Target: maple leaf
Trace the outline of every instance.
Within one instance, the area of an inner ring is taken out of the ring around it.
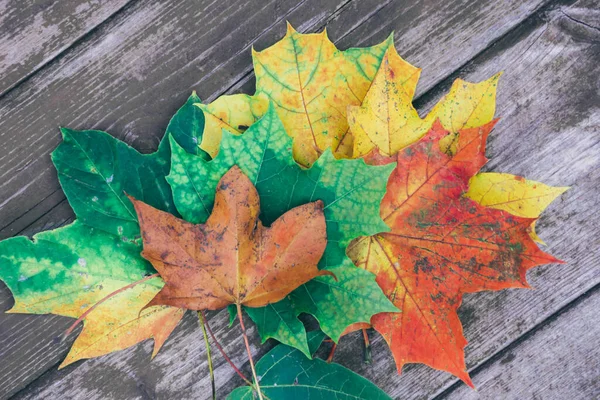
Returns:
[[[424,363],[432,367],[450,372],[472,386],[465,364],[463,349],[466,343],[456,311],[461,302],[463,293],[517,287],[527,287],[526,271],[537,265],[560,261],[541,251],[528,234],[528,228],[533,219],[514,216],[503,211],[484,207],[462,195],[466,192],[469,180],[487,160],[484,156],[486,139],[495,122],[483,126],[460,131],[453,154],[441,152],[439,142],[448,134],[437,122],[425,138],[397,153],[397,165],[388,182],[388,190],[381,204],[381,216],[392,231],[355,240],[348,248],[348,253],[357,265],[376,274],[378,284],[402,313],[380,313],[370,320],[374,328],[381,333],[392,351],[399,373],[405,363]]]
[[[262,204],[261,219],[267,226],[290,208],[318,200],[323,200],[327,229],[327,248],[319,266],[333,272],[339,281],[327,276],[318,277],[299,288],[279,304],[247,312],[256,324],[263,339],[271,337],[306,351],[306,333],[297,317],[301,312],[308,312],[318,319],[323,330],[336,341],[347,326],[358,321],[368,322],[373,314],[385,311],[396,311],[378,287],[372,274],[355,267],[345,254],[346,245],[356,237],[377,233],[389,229],[379,217],[379,204],[385,192],[387,179],[394,165],[378,167],[366,165],[363,160],[336,160],[328,149],[309,170],[297,166],[292,156],[292,140],[286,133],[275,110],[272,106],[260,120],[239,136],[224,131],[219,154],[211,161],[189,154],[172,142],[172,169],[167,179],[171,186],[175,203],[183,218],[192,223],[201,223],[207,220],[212,208],[218,180],[234,165],[239,166],[257,189]]]
[[[161,306],[142,309],[162,288],[163,282],[159,277],[150,278],[155,272],[151,265],[141,257],[140,231],[134,209],[124,193],[126,191],[157,207],[176,213],[170,188],[165,179],[170,167],[170,140],[162,140],[156,153],[144,155],[102,131],[78,131],[61,128],[64,140],[52,154],[52,161],[56,167],[61,185],[78,219],[69,226],[35,235],[33,241],[23,237],[16,237],[0,242],[0,277],[7,285],[15,298],[15,305],[9,312],[18,313],[45,314],[49,313],[75,318],[83,318],[84,327],[61,366],[61,368],[80,359],[95,357],[126,348],[149,338],[155,339],[154,356],[185,313],[182,309]],[[166,131],[172,139],[199,157],[208,157],[193,143],[201,139],[204,115],[194,104],[200,100],[194,92],[170,121]]]
[[[84,321],[84,327],[61,366],[63,367],[80,359],[95,357],[128,347],[149,338],[155,339],[153,355],[155,355],[182,317],[184,310],[171,307],[157,306],[140,311],[156,294],[164,283],[158,278],[152,278],[116,295],[89,311],[92,306],[121,288],[150,275],[154,272],[151,266],[139,256],[142,247],[134,243],[124,242],[119,238],[76,221],[68,226],[35,235],[33,241],[23,237],[16,237],[0,242],[0,277],[11,291],[15,299],[15,304],[9,313],[53,314],[77,318],[89,312]]]
[[[504,173],[479,173],[471,178],[469,182],[469,188],[465,196],[477,202],[481,205],[506,211],[514,215],[527,218],[537,218],[551,202],[568,189],[568,187],[554,187],[513,175]],[[531,226],[530,234],[537,243],[545,244],[535,233],[535,220]]]
[[[241,125],[245,126],[262,115],[268,105],[268,99],[273,102],[287,132],[293,139],[293,153],[297,163],[309,168],[326,149],[331,148],[335,156],[349,158],[352,153],[352,135],[348,130],[346,108],[350,105],[360,105],[378,68],[385,50],[394,43],[392,36],[376,46],[365,48],[354,48],[343,51],[338,50],[328,37],[326,31],[315,34],[303,34],[296,32],[289,23],[285,37],[272,46],[259,52],[253,50],[252,54],[256,79],[256,91],[255,96],[237,95],[219,99],[209,105],[199,106],[206,111],[207,123],[202,148],[214,157],[218,153],[222,127],[233,133],[242,133],[237,121],[244,121]]]
[[[412,102],[420,72],[401,58],[393,46],[386,51],[374,80],[361,105],[348,107],[348,120],[350,129],[354,136],[353,157],[363,157],[377,147],[383,155],[391,156],[400,149],[416,141],[428,131],[432,121],[428,119],[422,120],[413,106]]]
[[[273,400],[304,399],[332,399],[379,400],[391,400],[388,395],[368,380],[348,369],[335,363],[328,363],[320,359],[312,359],[312,357],[323,341],[325,335],[319,331],[308,333],[308,344],[307,349],[312,356],[307,358],[293,348],[283,345],[276,346],[261,358],[256,365],[257,374],[259,375],[261,391],[266,398]],[[255,399],[253,387],[245,386],[236,389],[229,394],[227,400],[234,400]]]
[[[394,48],[390,47],[386,52],[374,80],[361,105],[348,107],[348,122],[354,137],[353,157],[364,157],[376,148],[385,156],[395,155],[398,151],[418,140],[429,131],[435,120],[439,120],[443,127],[451,132],[455,133],[462,129],[481,126],[491,121],[494,116],[497,81],[501,74],[497,74],[485,81],[478,83],[471,83],[458,79],[453,84],[448,94],[440,100],[427,116],[421,119],[412,102],[420,70],[415,68],[400,57]]]
[[[194,104],[200,100],[194,92],[181,109],[177,112],[168,125],[165,138],[161,142],[157,151],[151,154],[141,154],[133,148],[102,131],[89,130],[79,131],[66,128],[61,129],[63,140],[52,154],[52,160],[57,170],[61,186],[78,219],[88,225],[121,237],[125,240],[132,240],[139,235],[139,227],[133,207],[127,198],[125,192],[162,210],[177,214],[172,198],[171,190],[165,178],[170,168],[170,144],[167,137],[171,137],[187,150],[206,158],[205,153],[192,145],[201,135],[204,119],[202,112]]]
[[[279,302],[260,308],[245,308],[246,312],[256,325],[263,343],[270,338],[275,339],[282,343],[298,349],[310,358],[306,340],[306,331],[298,316],[304,313],[313,315],[318,321],[321,329],[336,342],[345,334],[348,326],[357,326],[362,327],[375,314],[379,312],[395,312],[399,310],[389,302],[375,282],[372,274],[362,269],[356,268],[348,258],[344,257],[342,264],[328,269],[336,275],[337,280],[325,276],[316,278],[306,283]],[[230,318],[236,316],[236,309],[230,308]],[[354,321],[366,321],[355,324]]]
[[[240,304],[251,307],[258,307],[279,301],[293,290],[316,276],[333,274],[328,271],[318,271],[317,264],[326,248],[326,229],[322,202],[318,201],[291,209],[274,221],[270,228],[265,228],[258,219],[260,208],[258,193],[246,175],[237,167],[232,167],[221,179],[217,188],[214,207],[211,215],[205,224],[195,225],[179,219],[170,214],[156,209],[132,198],[133,203],[140,221],[144,246],[143,256],[152,263],[166,283],[164,287],[148,305],[168,305],[195,310],[216,310],[231,304]]]

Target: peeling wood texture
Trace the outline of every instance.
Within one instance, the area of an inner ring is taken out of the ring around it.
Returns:
[[[146,153],[154,150],[172,114],[195,88],[207,102],[223,93],[252,92],[254,80],[251,70],[250,46],[260,50],[284,35],[286,18],[302,33],[326,28],[340,48],[375,44],[394,30],[398,52],[411,63],[423,68],[417,104],[422,112],[428,110],[458,76],[476,82],[504,69],[498,90],[498,124],[490,136],[487,170],[518,174],[556,186],[572,187],[542,215],[537,232],[549,244],[546,250],[568,263],[538,267],[527,276],[535,290],[509,290],[467,295],[459,312],[469,344],[466,349],[467,363],[479,391],[475,393],[449,375],[421,366],[407,366],[400,377],[382,339],[372,332],[374,364],[364,366],[360,350],[362,337],[356,333],[342,339],[334,360],[369,378],[395,398],[499,398],[588,399],[600,394],[597,320],[600,250],[597,237],[600,170],[600,6],[599,0],[565,1],[521,0],[468,0],[403,2],[384,0],[148,1],[83,2],[74,0],[50,6],[21,6],[21,2],[0,0],[0,90],[4,91],[0,98],[0,238],[33,233],[67,223],[74,217],[59,187],[49,154],[59,142],[58,126],[103,129]],[[76,363],[58,372],[56,368],[71,344],[55,340],[73,321],[57,316],[0,315],[0,398],[150,399],[159,398],[204,399],[210,395],[204,346],[196,318],[189,312],[155,359],[150,363],[151,341],[101,358]],[[228,329],[225,311],[210,315],[210,324],[236,362],[250,375],[238,326]],[[217,387],[222,396],[242,383],[219,355],[215,355]],[[13,301],[9,291],[0,282],[0,312],[9,309]],[[255,329],[249,329],[254,352],[265,353],[271,345],[260,346]]]
[[[85,36],[128,3],[128,0],[76,0],[60,2],[37,0],[24,2],[17,0],[1,0],[0,5],[0,75],[2,79],[0,83],[0,95],[33,74],[42,67]]]

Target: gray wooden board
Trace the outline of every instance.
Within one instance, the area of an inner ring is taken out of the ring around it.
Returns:
[[[2,78],[0,82],[0,95],[29,76],[42,66],[51,60],[127,4],[129,0],[80,0],[58,1],[36,0],[31,1],[11,0],[0,0],[0,74]]]
[[[472,345],[466,348],[469,366],[474,367],[487,359],[597,282],[597,243],[588,243],[598,222],[593,209],[597,189],[593,184],[598,178],[598,166],[597,31],[593,27],[598,25],[591,10],[597,3],[587,2],[542,13],[539,19],[531,19],[478,57],[459,74],[472,79],[482,79],[499,69],[507,70],[500,87],[498,114],[505,118],[491,136],[491,169],[518,173],[556,185],[572,184],[574,188],[540,220],[540,233],[551,244],[550,251],[569,261],[570,265],[542,267],[529,275],[536,291],[508,291],[468,296],[460,312],[466,323],[465,332]],[[53,369],[19,395],[23,398],[87,396],[93,398],[146,398],[163,397],[200,398],[207,394],[204,357],[194,318],[189,316],[156,359],[148,364],[149,343],[115,354],[82,363],[58,372]],[[374,339],[375,365],[366,367],[360,363],[358,335],[353,335],[343,341],[336,359],[374,380],[395,397],[423,398],[442,391],[455,381],[449,376],[421,366],[406,368],[402,378],[396,375],[388,353],[380,339]],[[52,338],[68,325],[68,320],[53,317],[2,316],[2,328],[8,327],[5,337],[14,344],[25,331],[21,351],[47,338],[45,347],[34,349],[21,359],[11,352],[2,354],[2,361],[16,361],[15,365],[43,366],[31,375],[38,374],[63,356],[65,349],[52,343]],[[231,340],[231,353],[240,355],[238,360],[241,365],[244,359],[238,331],[224,329],[225,316],[220,314],[211,320],[227,344]],[[431,79],[430,87],[438,80],[452,73],[452,67],[440,72],[446,65],[438,65],[423,53],[422,58],[429,61],[431,71],[423,70],[424,80]],[[359,20],[365,12],[353,2],[338,11],[328,25],[332,37],[336,21],[351,20],[347,13],[356,13]],[[71,65],[86,57],[86,50],[77,49],[47,70],[72,67],[76,74],[83,72]],[[224,392],[239,383],[227,366],[219,361],[218,382]],[[476,51],[465,55],[459,41],[454,44],[455,57],[464,57],[463,64],[495,40],[493,32],[485,31],[489,36]],[[405,32],[402,37],[397,37],[398,47],[420,39]],[[438,94],[437,88],[420,100],[425,109]],[[244,73],[232,74],[222,87],[240,82]],[[50,82],[53,76],[44,71],[30,81]],[[112,27],[86,43],[91,52],[95,40],[116,30]],[[428,27],[427,22],[411,16],[412,25]],[[365,23],[375,30],[385,24],[370,19]],[[31,102],[21,100],[12,110],[20,110]],[[351,40],[353,34],[360,35],[360,26],[341,40]],[[528,14],[524,11],[514,19],[517,26]],[[2,308],[9,308],[10,298],[5,294]],[[444,52],[453,40],[444,37]],[[143,8],[132,8],[130,19]],[[7,377],[13,382],[19,375],[8,373]],[[75,109],[65,110],[64,116],[73,115]],[[90,117],[77,115],[86,124]],[[226,69],[229,62],[223,61],[219,67]],[[393,15],[389,10],[377,18]],[[117,23],[125,23],[129,19],[122,17]],[[428,71],[438,78],[427,78]],[[455,28],[461,21],[454,21],[451,27]],[[59,197],[51,207],[61,203]],[[488,26],[470,23],[466,26]],[[453,60],[451,50],[446,57]],[[351,43],[360,43],[360,36]],[[50,355],[51,363],[43,361]],[[24,91],[33,90],[25,85]]]
[[[600,348],[597,341],[600,336],[600,324],[598,320],[598,311],[600,307],[600,291],[595,290],[592,296],[587,296],[574,307],[559,315],[554,320],[535,331],[533,335],[519,342],[500,357],[496,357],[486,368],[474,374],[473,381],[479,390],[473,391],[464,386],[459,386],[445,397],[450,400],[503,399],[507,400],[534,399],[596,399],[600,397]]]
[[[394,17],[373,41],[382,40],[393,28],[403,34],[398,41],[408,42],[409,35],[425,35],[430,28],[444,23],[444,18],[435,12],[436,3],[422,2],[410,7],[411,12],[406,14],[394,3],[358,2],[307,2],[300,3],[260,3],[260,8],[250,4],[246,10],[241,2],[207,6],[204,12],[197,3],[179,2],[172,6],[164,3],[138,4],[132,6],[78,46],[0,101],[0,133],[9,152],[0,162],[0,202],[2,206],[0,235],[9,236],[26,229],[28,234],[72,218],[72,213],[64,201],[47,155],[58,143],[58,134],[55,127],[60,124],[78,128],[92,127],[109,130],[145,152],[155,146],[170,116],[187,95],[191,87],[197,87],[206,98],[211,92],[203,92],[204,85],[218,80],[224,88],[239,81],[246,73],[238,70],[251,66],[249,46],[254,43],[258,49],[272,43],[284,33],[284,19],[290,19],[300,30],[311,30],[329,21],[333,37],[346,35],[350,39],[358,26],[372,15],[380,20],[382,9]],[[465,37],[460,35],[447,38],[441,34],[432,40],[445,40],[445,46],[460,49],[463,63],[510,28],[510,24],[499,29],[495,22],[511,16],[514,27],[539,6],[539,2],[505,2],[504,12],[498,12],[494,1],[478,2],[468,8],[463,0],[445,10],[459,12],[464,17],[447,26],[457,32],[468,31],[480,42],[470,55],[462,51]],[[55,346],[58,351],[47,354],[48,344],[29,340],[26,332],[6,353],[4,391],[12,393],[56,363],[64,354],[64,348]],[[38,323],[33,316],[3,316],[7,330],[13,332],[25,324],[30,332]],[[40,324],[38,329],[47,329],[47,337],[57,337],[68,323],[53,318],[51,327]],[[452,56],[446,53],[445,59],[440,60],[441,77],[454,71],[446,65]],[[473,30],[472,18],[485,19],[489,24],[476,24],[477,30]],[[211,80],[198,83],[198,78],[211,72]],[[25,350],[32,355],[24,360],[19,355]],[[363,42],[361,31],[352,40]],[[13,376],[28,377],[17,381]],[[3,335],[13,341],[11,333]],[[24,141],[22,132],[28,133]],[[11,296],[4,290],[4,297]]]

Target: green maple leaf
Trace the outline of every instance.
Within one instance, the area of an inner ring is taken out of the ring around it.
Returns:
[[[171,190],[165,178],[170,168],[170,152],[169,141],[163,138],[157,151],[151,154],[141,154],[133,148],[104,132],[93,130],[78,131],[62,128],[63,141],[52,154],[52,160],[57,170],[60,183],[66,196],[78,219],[88,225],[129,240],[139,237],[139,227],[135,211],[126,193],[159,209],[177,214],[172,198]],[[201,138],[204,121],[203,113],[192,105],[200,100],[194,92],[172,119],[167,129],[167,133],[187,150],[201,157],[208,157],[197,145]]]
[[[327,363],[319,359],[307,359],[299,351],[284,345],[278,345],[262,357],[256,364],[256,370],[260,380],[261,391],[265,397],[272,400],[301,399],[321,399],[390,400],[389,396],[371,382],[343,366],[333,363]],[[252,387],[246,386],[235,389],[226,399],[231,400],[248,400],[258,398]],[[307,347],[311,355],[318,349],[324,338],[323,332],[309,332]],[[323,379],[326,375],[327,379]]]
[[[184,310],[171,307],[154,307],[142,310],[164,284],[159,277],[148,279],[122,292],[113,293],[157,272],[141,255],[141,243],[136,215],[124,192],[129,193],[161,209],[176,213],[170,188],[165,179],[170,167],[170,142],[163,139],[156,153],[144,155],[102,131],[77,131],[62,128],[64,140],[52,154],[62,187],[79,220],[69,226],[37,234],[32,241],[25,237],[16,237],[0,242],[0,279],[5,282],[15,297],[15,305],[9,312],[40,314],[50,313],[76,318],[84,316],[84,328],[76,340],[62,367],[79,359],[98,356],[128,347],[148,338],[155,338],[155,354],[184,314]],[[205,154],[197,146],[201,138],[204,121],[203,113],[193,105],[200,99],[194,93],[173,117],[166,132],[188,150],[201,157]]]
[[[388,177],[395,165],[373,167],[366,165],[363,160],[336,160],[329,149],[308,169],[300,168],[292,158],[292,140],[286,133],[274,109],[270,107],[264,117],[239,136],[223,131],[220,153],[211,161],[188,153],[171,139],[172,167],[167,180],[171,185],[175,204],[184,219],[194,223],[203,223],[210,214],[218,181],[233,165],[238,165],[256,187],[261,201],[261,220],[268,225],[290,208],[317,200],[323,200],[327,229],[328,245],[319,266],[332,271],[338,277],[338,281],[330,277],[320,277],[299,288],[280,304],[248,312],[257,325],[263,340],[272,337],[306,352],[306,334],[296,316],[305,311],[318,319],[324,332],[337,341],[346,327],[355,322],[369,322],[371,315],[385,311],[397,311],[382,294],[372,275],[354,266],[345,255],[345,247],[353,238],[389,230],[379,217],[379,204],[385,192]]]

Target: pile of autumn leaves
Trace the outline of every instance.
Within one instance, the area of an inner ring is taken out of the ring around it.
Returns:
[[[272,47],[252,54],[257,82],[255,95],[223,96],[205,106],[194,94],[172,119],[156,154],[142,155],[103,132],[62,130],[64,140],[52,155],[62,187],[78,218],[69,226],[35,235],[34,242],[20,236],[0,243],[0,277],[16,296],[12,312],[62,315],[84,320],[84,327],[61,366],[121,349],[154,337],[155,355],[184,314],[184,310],[214,310],[229,306],[232,315],[248,314],[263,339],[274,338],[312,358],[315,334],[308,335],[298,316],[304,313],[314,316],[323,332],[335,342],[347,332],[371,326],[386,339],[400,372],[405,363],[422,363],[451,373],[471,385],[464,361],[465,340],[456,312],[464,293],[527,286],[526,273],[532,266],[559,261],[537,248],[534,220],[564,188],[554,188],[505,173],[477,173],[485,163],[485,142],[494,125],[495,95],[499,75],[477,84],[456,80],[449,93],[422,119],[411,105],[420,71],[398,57],[391,38],[373,47],[339,51],[324,33],[303,35],[289,27],[287,35]]]

